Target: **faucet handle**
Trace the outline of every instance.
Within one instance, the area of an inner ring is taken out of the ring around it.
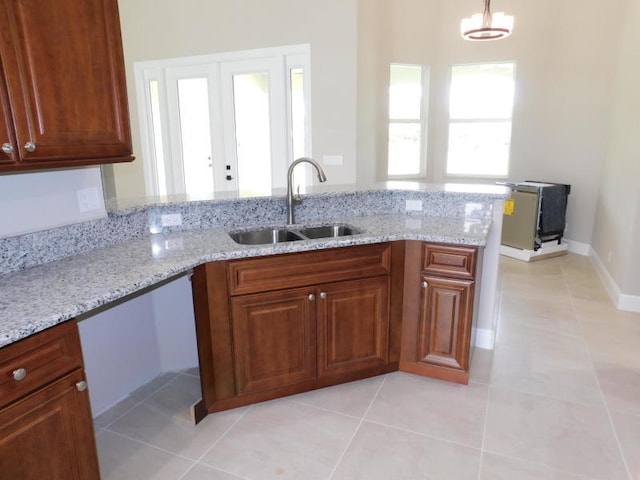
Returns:
[[[296,192],[294,196],[293,195],[293,200],[295,204],[299,204],[303,201],[302,200],[299,190],[300,190],[300,185],[297,185]]]

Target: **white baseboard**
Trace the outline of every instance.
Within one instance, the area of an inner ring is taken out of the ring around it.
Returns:
[[[569,250],[568,244],[563,242],[562,244],[543,244],[543,246],[536,251],[515,248],[505,245],[500,245],[500,254],[506,256],[527,262],[558,256],[566,254]]]
[[[613,278],[609,273],[604,264],[594,250],[590,248],[590,255],[596,268],[597,272],[604,284],[606,290],[617,309],[625,311],[640,313],[640,296],[628,295],[621,292],[619,287]]]
[[[495,345],[495,331],[487,329],[476,329],[476,334],[475,347],[484,349],[493,350]]]
[[[571,240],[563,239],[563,242],[566,242],[569,248],[569,252],[585,256],[590,256],[594,253],[589,244],[588,244]]]

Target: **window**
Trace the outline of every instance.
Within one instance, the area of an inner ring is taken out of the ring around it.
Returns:
[[[389,177],[400,176],[407,177],[424,176],[426,168],[426,124],[427,98],[428,71],[426,67],[418,65],[411,65],[391,64],[390,69],[389,100],[389,132],[388,155],[388,173]]]
[[[222,191],[235,191],[241,196],[254,196],[272,193],[272,188],[285,188],[288,165],[297,157],[311,155],[310,132],[310,92],[309,81],[310,49],[308,45],[291,46],[136,63],[135,67],[141,126],[146,187],[149,195],[206,195]],[[304,186],[307,177],[296,175],[296,182]]]
[[[515,63],[493,63],[489,64],[457,65],[451,67],[448,150],[446,171],[448,175],[503,177],[508,176],[513,104],[515,85]]]

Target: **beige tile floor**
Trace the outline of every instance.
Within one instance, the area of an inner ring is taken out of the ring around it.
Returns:
[[[530,264],[502,257],[500,267],[500,306],[497,344],[494,351],[476,350],[470,385],[461,386],[402,373],[395,373],[212,415],[194,428],[185,419],[185,408],[199,398],[197,370],[161,375],[95,420],[103,480],[259,480],[282,479],[321,480],[441,480],[495,480],[564,479],[640,480],[640,315],[617,311],[610,302],[588,258],[571,254]]]

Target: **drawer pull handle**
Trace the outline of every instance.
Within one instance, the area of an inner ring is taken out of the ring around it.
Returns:
[[[36,148],[36,145],[32,142],[27,142],[24,146],[25,150],[30,153],[35,152]]]
[[[76,387],[78,391],[83,392],[87,390],[88,386],[86,381],[81,381],[76,383]]]
[[[429,285],[427,281],[423,281],[421,284],[422,288],[426,289],[426,287],[427,289]]]
[[[320,295],[321,299],[326,299],[327,297],[327,293],[325,292],[321,292]]]
[[[13,371],[13,377],[15,381],[20,381],[24,379],[27,375],[27,372],[25,368],[19,368]]]
[[[315,301],[316,297],[315,294],[309,294],[308,299],[311,301]]]
[[[8,155],[12,154],[13,152],[13,146],[9,143],[4,143],[1,148],[4,153]]]

